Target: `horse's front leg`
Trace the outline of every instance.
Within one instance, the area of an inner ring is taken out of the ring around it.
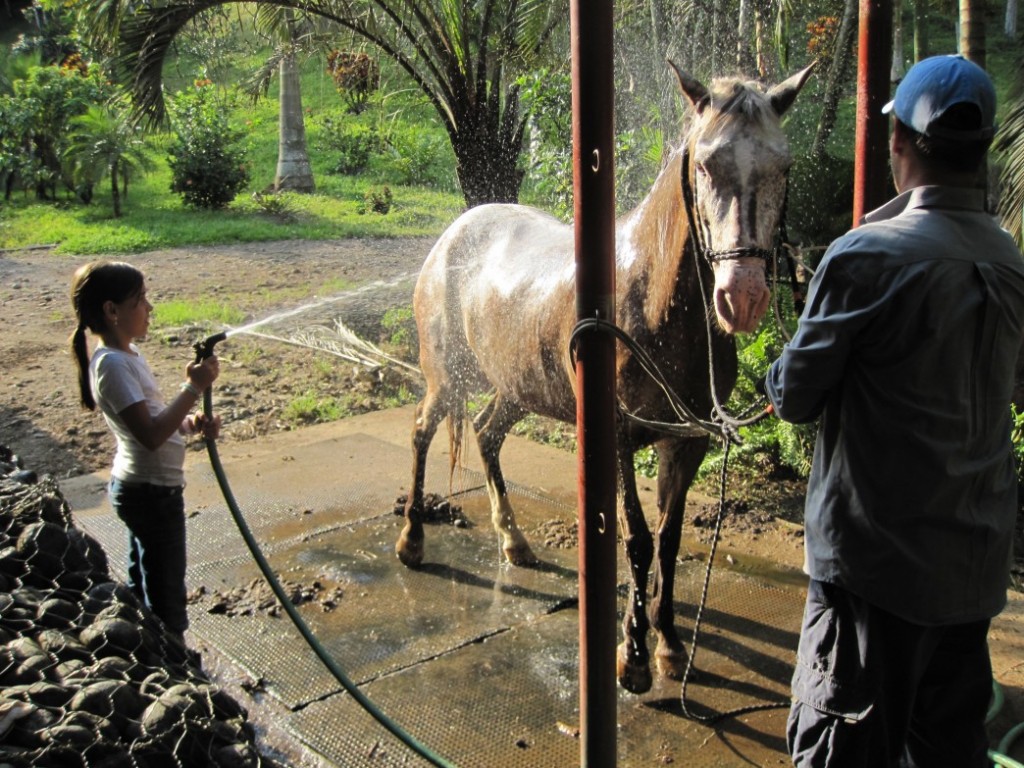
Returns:
[[[509,562],[517,566],[527,566],[536,564],[537,560],[516,521],[515,514],[509,500],[499,461],[500,450],[509,431],[525,414],[523,408],[497,394],[473,422],[485,471],[485,480],[491,507],[492,522],[501,540],[502,551]]]
[[[423,504],[426,461],[428,450],[437,428],[445,412],[438,397],[429,392],[417,406],[416,418],[412,435],[413,461],[412,486],[408,494],[404,510],[405,523],[396,545],[396,553],[401,562],[408,567],[418,567],[422,562],[424,553]]]
[[[619,473],[622,490],[620,517],[626,555],[630,572],[630,594],[623,621],[623,640],[617,651],[617,675],[620,686],[633,693],[644,693],[651,688],[652,683],[646,639],[648,627],[648,619],[644,604],[646,597],[649,570],[653,555],[653,541],[642,510],[637,492],[633,464],[634,448],[620,434],[618,455]]]
[[[650,614],[652,626],[657,636],[656,661],[659,672],[672,680],[681,680],[688,660],[686,651],[676,632],[673,599],[675,567],[680,545],[687,493],[708,447],[708,438],[664,440],[657,444],[659,461],[657,479],[659,520],[656,535],[656,566]]]

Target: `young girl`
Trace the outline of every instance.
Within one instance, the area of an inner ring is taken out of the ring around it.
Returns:
[[[127,263],[100,261],[81,266],[74,274],[71,295],[78,326],[71,337],[71,349],[78,368],[82,406],[93,411],[98,404],[117,441],[108,493],[114,510],[129,530],[128,585],[179,639],[188,625],[185,582],[186,554],[183,490],[184,478],[185,435],[199,433],[213,439],[219,434],[220,418],[206,419],[201,412],[189,415],[206,388],[218,377],[219,363],[215,356],[186,366],[186,378],[174,400],[165,404],[149,366],[133,342],[146,335],[152,306],[147,299],[144,278],[141,272]],[[86,328],[100,339],[91,362],[85,336]]]

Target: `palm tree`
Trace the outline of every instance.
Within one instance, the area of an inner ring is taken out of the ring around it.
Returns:
[[[403,69],[434,107],[452,145],[464,197],[468,206],[495,201],[516,202],[523,174],[518,167],[525,121],[520,113],[515,75],[536,60],[568,18],[565,0],[370,0],[358,4],[339,0],[260,0],[260,4],[278,6],[329,19],[371,43]],[[176,36],[191,19],[207,10],[237,0],[162,0],[138,7],[130,0],[89,0],[91,17],[111,30],[118,29],[120,46],[115,65],[122,81],[130,87],[140,108],[154,120],[163,120],[162,65]]]
[[[858,0],[845,0],[844,7],[833,49],[828,57],[828,67],[822,103],[822,110],[809,154],[816,161],[821,161],[825,155],[828,142],[836,123],[839,103],[849,82],[850,66],[853,60],[853,50],[858,28]]]
[[[985,69],[987,52],[986,45],[985,6],[984,0],[959,0],[960,38],[959,42],[960,52],[964,57]]]
[[[312,28],[306,17],[296,14],[294,9],[276,6],[262,5],[257,8],[255,19],[258,30],[272,36],[279,37],[282,41],[256,77],[249,92],[256,98],[267,93],[273,72],[277,71],[279,83],[279,133],[278,158],[274,184],[274,191],[289,190],[299,192],[312,192],[316,188],[309,158],[302,106],[299,64],[299,56],[311,40]]]
[[[129,120],[127,111],[108,107],[92,106],[83,114],[71,120],[72,134],[64,157],[73,165],[75,177],[80,184],[92,187],[109,174],[111,183],[113,214],[115,218],[120,218],[122,191],[126,195],[130,177],[137,170],[150,170],[152,163],[145,151],[145,142],[138,127]]]

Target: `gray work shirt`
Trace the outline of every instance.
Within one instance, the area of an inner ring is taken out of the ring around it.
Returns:
[[[933,626],[991,618],[1005,606],[1017,503],[1017,483],[1010,441],[1010,404],[1024,318],[1024,259],[1010,236],[984,210],[982,192],[963,188],[928,186],[911,189],[865,217],[865,223],[833,242],[814,275],[798,330],[767,375],[766,390],[778,416],[793,423],[820,420],[805,508],[807,571],[812,578],[840,585],[875,605],[915,623]]]

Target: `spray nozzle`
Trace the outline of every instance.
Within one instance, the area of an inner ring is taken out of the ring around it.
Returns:
[[[204,340],[196,342],[193,346],[196,356],[195,360],[197,363],[214,355],[214,346],[228,337],[226,331],[211,335]]]

